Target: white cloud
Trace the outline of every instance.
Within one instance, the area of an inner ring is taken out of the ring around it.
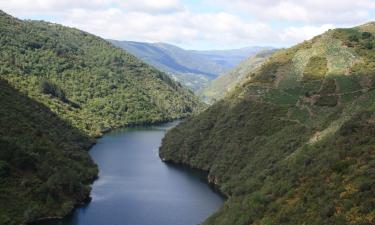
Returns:
[[[117,1],[126,9],[132,11],[138,11],[143,12],[160,14],[163,13],[170,13],[184,10],[184,8],[182,4],[177,0],[156,0],[158,1],[152,0],[153,1],[147,0],[128,0],[124,1]]]
[[[355,24],[363,22],[370,19],[369,10],[375,9],[375,0],[292,0],[233,0],[229,1],[223,0],[205,0],[212,4],[224,6],[233,10],[242,11],[249,13],[252,16],[262,20],[266,20],[270,21],[274,20],[308,22],[316,24],[328,23],[345,24]]]
[[[24,18],[40,18],[78,28],[103,37],[112,39],[157,42],[167,42],[190,48],[230,48],[251,45],[269,45],[282,46],[291,45],[303,41],[334,27],[350,25],[368,20],[369,16],[369,9],[375,9],[375,1],[369,0],[308,0],[304,1],[290,0],[233,0],[229,1],[223,0],[208,0],[204,3],[188,3],[191,5],[185,5],[179,0],[0,0],[0,8],[13,15]],[[188,7],[194,4],[200,11],[195,11]],[[216,5],[211,10],[207,10],[211,3]]]
[[[309,26],[293,27],[295,26],[285,28],[279,35],[279,38],[282,42],[291,44],[301,42],[299,41],[310,39],[310,38],[320,34],[335,27],[331,24],[324,24],[326,25],[318,26]]]
[[[174,13],[162,14],[151,14],[143,12],[125,12],[113,8],[105,10],[91,10],[75,9],[61,18],[61,22],[69,26],[73,26],[104,37],[109,38],[116,39],[169,42],[189,46],[193,46],[197,42],[202,42],[220,45],[225,48],[225,46],[232,46],[240,44],[246,44],[250,42],[254,44],[263,40],[267,37],[265,34],[270,32],[270,28],[265,24],[259,23],[247,23],[243,21],[238,17],[227,13],[203,13],[197,14],[187,11],[179,11]]]
[[[122,10],[131,11],[145,12],[150,13],[167,13],[172,12],[179,11],[183,10],[183,5],[177,0],[109,0],[0,0],[0,7],[5,10],[9,12],[26,14],[31,14],[46,13],[48,14],[60,12],[67,10],[80,8],[81,9],[105,9],[115,7]]]
[[[0,0],[0,8],[8,12],[20,15],[28,15],[45,13],[52,14],[50,13],[62,12],[68,9],[77,8],[97,8],[105,6],[110,4],[114,1],[96,0]]]

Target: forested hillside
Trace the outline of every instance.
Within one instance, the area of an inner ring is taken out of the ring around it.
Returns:
[[[115,47],[105,40],[79,30],[41,21],[24,21],[11,17],[0,10],[0,225],[21,224],[45,217],[60,217],[70,213],[75,204],[87,200],[90,192],[89,184],[97,176],[98,170],[86,151],[94,142],[94,138],[114,127],[147,124],[171,120],[188,116],[201,110],[204,106],[193,94],[171,79],[167,75],[144,63],[121,49]]]
[[[180,163],[209,171],[208,180],[219,187],[229,198],[222,208],[204,223],[214,225],[247,224],[304,224],[308,225],[325,224],[336,224],[369,225],[375,223],[375,89],[375,22],[349,29],[335,29],[288,49],[279,51],[273,55],[255,71],[248,74],[243,84],[221,100],[199,115],[187,120],[168,132],[160,149],[160,157],[167,162]]]
[[[229,92],[234,89],[236,85],[240,84],[245,75],[250,73],[252,71],[257,69],[257,67],[261,65],[269,56],[273,54],[277,50],[264,50],[249,58],[243,61],[233,69],[228,72],[209,82],[207,86],[198,92],[198,94],[203,100],[207,102],[212,103],[222,98]]]
[[[107,129],[124,125],[151,123],[183,117],[201,109],[202,105],[194,95],[179,84],[170,79],[167,75],[151,67],[129,54],[100,38],[76,29],[70,28],[55,24],[37,21],[22,21],[0,12],[0,78],[8,80],[10,84],[38,101],[42,102],[63,118],[85,132],[96,135]]]

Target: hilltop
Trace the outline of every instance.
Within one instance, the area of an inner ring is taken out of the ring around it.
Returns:
[[[208,179],[229,197],[227,201],[221,209],[207,220],[205,224],[225,225],[234,224],[375,224],[374,200],[375,192],[375,149],[374,127],[375,115],[375,23],[369,23],[355,28],[329,30],[325,33],[291,48],[278,51],[270,57],[259,67],[244,76],[243,82],[223,99],[214,104],[201,114],[187,120],[168,132],[160,149],[160,157],[170,163],[180,163],[208,171]]]

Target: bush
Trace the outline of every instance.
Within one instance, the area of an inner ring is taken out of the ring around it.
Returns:
[[[373,37],[371,33],[369,32],[363,32],[362,35],[362,39],[368,39]]]
[[[68,101],[66,97],[65,92],[58,86],[50,81],[46,80],[42,80],[39,87],[40,91],[44,94],[48,94],[59,99],[64,102],[67,103]]]

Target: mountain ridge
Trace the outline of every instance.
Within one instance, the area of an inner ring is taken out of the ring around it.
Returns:
[[[206,51],[187,50],[171,44],[159,42],[155,43],[151,43],[130,41],[126,41],[108,40],[113,43],[113,44],[126,50],[149,63],[157,68],[162,70],[172,76],[176,80],[180,81],[184,85],[196,91],[204,86],[211,80],[233,67],[242,60],[259,51],[262,47],[247,48],[230,50]]]

